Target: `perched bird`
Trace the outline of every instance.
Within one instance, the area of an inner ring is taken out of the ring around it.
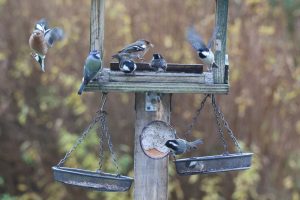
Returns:
[[[56,42],[63,39],[64,35],[64,31],[60,28],[55,27],[55,28],[50,29],[48,25],[48,22],[43,18],[37,22],[31,35],[29,39],[29,45],[30,47],[34,52],[31,54],[34,59],[39,63],[42,70],[43,71],[45,71],[45,64],[44,62],[48,49],[52,47],[54,44]]]
[[[200,58],[204,63],[204,64],[208,65],[208,70],[211,71],[212,67],[218,68],[218,67],[215,62],[214,55],[214,54],[211,50],[212,45],[214,41],[216,38],[217,30],[217,26],[214,30],[211,38],[207,44],[206,46],[202,38],[196,31],[194,27],[189,27],[187,30],[187,39],[194,49],[197,51],[198,55]]]
[[[150,64],[150,67],[156,71],[166,71],[167,69],[167,63],[166,61],[161,54],[153,54],[153,57]]]
[[[178,138],[180,139],[169,140],[165,143],[165,147],[166,146],[176,155],[182,154],[190,151],[193,150],[197,149],[197,146],[204,143],[203,142],[201,139],[200,139],[190,142],[187,141],[183,139]]]
[[[121,54],[116,54],[112,56],[112,58],[117,59],[119,63],[119,67],[121,71],[123,71],[125,73],[133,73],[136,69],[137,67],[134,61],[129,58],[128,57]]]
[[[78,91],[78,95],[81,95],[85,87],[96,75],[101,69],[101,60],[99,51],[95,50],[94,50],[90,52],[85,61],[85,63],[83,71],[83,78],[82,83],[79,90]]]
[[[126,46],[121,50],[117,53],[121,55],[121,56],[125,56],[131,59],[138,59],[143,60],[144,55],[145,55],[150,48],[155,46],[148,41],[143,39],[140,39],[133,43]]]

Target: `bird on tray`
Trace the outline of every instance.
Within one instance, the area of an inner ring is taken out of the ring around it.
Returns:
[[[165,143],[165,147],[166,146],[171,150],[173,154],[177,155],[181,154],[197,149],[197,147],[201,144],[203,144],[203,140],[199,139],[195,140],[196,141],[189,142],[183,139],[177,138],[179,139],[169,140]]]
[[[121,56],[125,56],[129,58],[130,59],[136,59],[143,60],[144,55],[145,55],[150,48],[155,46],[148,41],[143,39],[140,39],[133,43],[126,46],[121,50],[117,53]]]
[[[29,45],[30,47],[34,52],[31,54],[34,59],[39,63],[42,70],[43,71],[45,71],[45,59],[48,49],[52,47],[55,43],[56,42],[62,40],[64,36],[64,31],[60,28],[57,27],[53,28],[49,28],[48,23],[44,18],[37,22],[31,35],[29,39]]]
[[[132,73],[136,70],[137,66],[136,66],[135,62],[126,56],[123,55],[119,53],[114,55],[113,54],[112,58],[117,59],[119,63],[119,69],[125,73]]]
[[[211,50],[213,42],[215,41],[218,30],[218,29],[216,26],[215,28],[211,37],[211,38],[207,44],[207,46],[204,42],[202,38],[197,32],[193,26],[192,26],[187,29],[187,35],[186,33],[187,39],[192,46],[197,52],[200,59],[202,60],[204,64],[208,65],[208,71],[211,71],[213,67],[214,68],[218,68],[218,67],[215,62],[214,55],[214,54]]]
[[[78,91],[78,95],[81,95],[83,91],[86,86],[96,75],[101,69],[101,65],[102,63],[99,51],[95,50],[94,50],[92,51],[91,51],[85,61],[85,63],[83,71],[83,78],[82,83],[79,90]]]
[[[155,53],[157,54],[153,54],[153,57],[150,63],[150,68],[151,68],[158,72],[161,71],[165,72],[167,69],[167,63],[166,61],[161,54]]]

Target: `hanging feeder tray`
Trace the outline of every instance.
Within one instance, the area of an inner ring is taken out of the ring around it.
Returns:
[[[250,168],[253,153],[236,153],[234,154],[229,154],[210,156],[199,157],[195,157],[183,159],[179,159],[174,161],[176,166],[176,170],[178,174],[183,175],[207,174],[214,173],[231,171],[240,170],[245,170]]]
[[[54,166],[52,168],[55,180],[66,184],[99,191],[114,192],[120,192],[129,190],[133,181],[133,178],[125,176],[118,175],[95,171],[91,171],[64,167],[60,167]]]
[[[52,167],[54,178],[55,180],[69,185],[76,186],[87,189],[91,189],[99,191],[108,192],[121,192],[129,190],[133,181],[133,178],[125,176],[120,175],[116,157],[113,149],[113,145],[111,141],[111,138],[107,124],[107,118],[106,120],[107,113],[103,110],[107,97],[107,93],[103,93],[101,100],[101,105],[100,110],[97,111],[92,123],[85,129],[81,135],[73,145],[71,149],[67,152],[65,156],[57,165]],[[62,167],[67,159],[71,156],[72,152],[82,143],[91,130],[96,124],[100,124],[101,133],[99,136],[100,141],[99,156],[99,170],[95,171],[84,170],[82,169]],[[109,150],[111,154],[113,163],[115,165],[117,172],[116,174],[112,174],[101,171],[103,164],[103,142],[105,136],[108,143]]]

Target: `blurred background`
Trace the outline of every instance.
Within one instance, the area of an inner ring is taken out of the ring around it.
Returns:
[[[84,93],[81,97],[77,95],[77,90],[81,82],[83,62],[89,50],[89,27],[90,1],[49,0],[0,0],[0,167],[0,200],[33,199],[59,200],[100,199],[128,200],[133,198],[132,188],[129,193],[102,193],[84,190],[63,185],[54,181],[51,170],[71,147],[81,132],[89,123],[97,110],[100,100],[100,93]],[[228,121],[244,149],[255,153],[252,168],[247,171],[185,177],[179,177],[171,160],[169,170],[169,199],[209,200],[230,199],[236,200],[253,199],[265,200],[282,199],[300,200],[300,150],[299,146],[300,130],[299,106],[300,102],[300,0],[230,0],[227,49],[230,61],[230,95],[219,96],[218,100]],[[105,21],[105,65],[109,64],[111,55],[123,46],[140,38],[145,38],[155,44],[155,49],[150,51],[145,59],[150,59],[152,53],[161,52],[169,62],[186,63],[199,63],[197,56],[185,39],[185,29],[192,21],[196,22],[196,28],[207,41],[214,27],[215,1],[184,0],[154,0],[150,1],[134,0],[110,0],[106,2]],[[134,109],[134,94],[110,94],[107,106],[113,143],[118,156],[118,162],[123,174],[133,176],[133,141],[135,116]],[[49,51],[46,61],[46,72],[42,73],[38,66],[30,56],[28,40],[35,22],[42,17],[48,18],[51,26],[62,26],[66,33],[66,39]],[[217,131],[211,107],[207,105],[189,139],[203,138],[205,143],[193,156],[213,155],[222,153],[222,145],[217,136]],[[171,122],[179,134],[185,130],[200,102],[202,95],[176,95],[172,97],[172,117]],[[98,166],[98,146],[96,130],[93,131],[68,161],[65,166],[95,170]],[[105,152],[105,170],[115,172],[108,151]]]

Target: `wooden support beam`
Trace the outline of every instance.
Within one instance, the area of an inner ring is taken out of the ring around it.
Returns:
[[[103,49],[104,43],[104,16],[105,0],[91,0],[91,5],[90,24],[90,51],[93,50],[99,50],[100,52],[101,58],[103,61],[104,47]]]
[[[221,84],[225,83],[224,82],[225,63],[226,47],[227,28],[228,8],[228,0],[216,0],[216,24],[218,27],[218,31],[216,39],[216,44],[215,59],[216,63],[219,67],[220,68],[215,68],[213,69],[214,77],[214,83]]]
[[[141,148],[140,141],[140,135],[144,127],[149,123],[154,120],[161,120],[170,123],[170,106],[171,94],[162,94],[160,103],[159,103],[157,111],[151,112],[145,111],[145,93],[135,93],[136,112],[135,133],[134,165],[134,172],[135,176],[134,185],[135,188],[134,193],[134,200],[167,200],[168,188],[168,157],[161,159],[153,159],[146,156]]]
[[[203,73],[203,65],[201,64],[182,64],[172,63],[168,63],[167,72],[174,72],[195,73],[199,74]],[[136,63],[137,67],[137,70],[135,71],[153,71],[153,69],[151,69],[148,63]],[[119,63],[115,62],[111,63],[110,64],[110,69],[113,71],[120,71],[119,67]]]
[[[122,72],[114,71],[104,68],[97,78],[91,82],[86,86],[85,91],[99,91],[112,92],[145,92],[150,91],[162,93],[210,93],[227,94],[229,89],[228,84],[207,84],[212,82],[212,74],[208,72],[205,72],[201,74],[181,73],[172,73],[164,72],[166,73],[146,72],[135,72],[135,74],[126,74]]]

